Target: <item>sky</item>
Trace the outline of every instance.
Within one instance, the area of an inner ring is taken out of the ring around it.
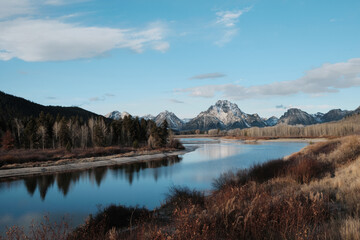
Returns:
[[[0,0],[0,90],[44,105],[77,106],[102,115],[115,110],[128,112],[133,115],[142,116],[148,114],[156,115],[163,110],[173,111],[179,118],[193,118],[221,98],[236,103],[245,113],[258,113],[261,117],[281,116],[288,108],[297,107],[309,113],[324,112],[337,108],[352,110],[360,106],[360,1],[356,0],[195,0],[106,0]]]

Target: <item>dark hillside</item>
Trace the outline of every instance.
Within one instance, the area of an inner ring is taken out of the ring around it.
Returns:
[[[67,118],[69,118],[73,116],[77,116],[83,120],[87,120],[92,117],[100,117],[96,114],[78,107],[72,107],[50,106],[46,106],[35,103],[30,101],[23,98],[17,97],[0,91],[0,129],[5,130],[7,125],[15,118],[22,119],[28,117],[38,117],[41,112],[45,112],[45,115],[48,114],[52,115],[55,119],[58,114]]]

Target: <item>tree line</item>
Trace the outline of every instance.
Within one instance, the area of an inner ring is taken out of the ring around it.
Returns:
[[[294,125],[296,126],[281,124],[271,127],[267,127],[261,128],[255,127],[244,129],[236,129],[225,131],[209,131],[210,136],[210,132],[214,135],[215,133],[224,135],[246,137],[326,137],[333,136],[338,137],[345,136],[353,134],[360,134],[360,114],[355,114],[337,122],[333,122],[306,126],[300,125]]]
[[[101,117],[91,117],[85,120],[81,117],[76,116],[68,117],[58,115],[55,119],[51,114],[42,112],[36,117],[14,118],[9,125],[6,132],[0,132],[2,141],[1,142],[2,148],[7,149],[17,148],[36,149],[52,149],[65,148],[69,150],[76,148],[83,148],[115,146],[141,147],[148,146],[151,148],[158,148],[165,147],[172,143],[169,139],[169,131],[167,122],[165,121],[159,126],[152,120],[139,119],[138,117],[127,116],[119,120],[112,120]]]

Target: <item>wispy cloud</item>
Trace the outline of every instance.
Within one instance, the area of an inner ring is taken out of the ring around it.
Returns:
[[[170,102],[175,103],[182,104],[185,102],[175,99],[169,99]]]
[[[43,2],[48,5],[59,6],[63,5],[72,4],[76,3],[90,1],[88,0],[47,0]]]
[[[279,105],[276,105],[275,108],[278,109],[288,109],[289,107],[288,106],[284,106],[283,104]]]
[[[130,49],[138,53],[142,52],[146,49],[152,49],[164,52],[169,48],[169,45],[164,39],[166,28],[164,24],[160,22],[151,23],[149,26],[143,29],[121,29],[101,27],[87,27],[76,24],[65,23],[58,20],[26,19],[16,19],[14,20],[0,22],[0,60],[9,60],[13,58],[18,58],[28,62],[37,61],[59,61],[94,57],[100,56],[113,49],[119,48]]]
[[[202,74],[193,76],[188,79],[209,79],[222,78],[226,76],[226,74],[220,73],[205,73],[207,74]]]
[[[89,101],[92,102],[104,101],[108,98],[116,96],[115,95],[111,93],[106,93],[101,96],[97,96],[89,98]]]
[[[242,13],[248,12],[250,11],[252,7],[249,7],[241,10],[229,11],[220,11],[216,12],[217,17],[216,24],[217,25],[223,28],[223,30],[222,37],[214,43],[220,46],[222,46],[227,43],[231,41],[236,34],[238,33],[238,29],[236,26],[237,22],[238,23],[240,16],[244,14]]]
[[[242,14],[251,10],[251,7],[249,7],[242,10],[230,11],[220,11],[216,13],[217,17],[218,15],[216,23],[222,25],[229,28],[231,27],[235,27],[235,25],[238,21],[239,18]]]
[[[103,97],[93,97],[89,98],[89,101],[94,102],[100,101],[104,101],[106,99]]]
[[[186,89],[176,90],[182,92],[187,92],[190,96],[207,98],[214,97],[216,93],[221,93],[224,97],[238,100],[268,96],[281,96],[292,95],[300,93],[305,93],[313,96],[322,93],[335,93],[342,89],[360,86],[360,58],[355,58],[347,61],[333,64],[327,63],[318,68],[307,71],[304,76],[298,79],[289,81],[276,82],[269,84],[246,87],[236,84],[210,85],[200,86]]]

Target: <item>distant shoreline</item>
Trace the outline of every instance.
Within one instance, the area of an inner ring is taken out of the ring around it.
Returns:
[[[125,156],[112,155],[100,157],[85,158],[77,159],[71,163],[55,163],[49,166],[27,167],[4,169],[0,169],[0,181],[28,176],[38,175],[42,175],[58,173],[63,172],[70,172],[89,169],[99,167],[104,167],[127,164],[139,162],[145,162],[157,159],[161,159],[165,157],[182,155],[189,152],[193,151],[198,147],[192,146],[191,147],[187,147],[183,150],[176,150],[167,152],[157,153],[138,154],[131,156]]]
[[[209,138],[214,139],[235,140],[241,140],[245,142],[245,143],[258,142],[313,142],[313,143],[317,142],[321,142],[329,140],[328,138],[320,137],[308,138],[310,137],[296,137],[292,138],[288,137],[281,138],[283,137],[275,138],[263,138],[265,137],[257,138],[246,138],[242,137],[222,136],[214,136],[206,134],[200,135],[193,134],[189,135],[175,135],[175,138]]]

